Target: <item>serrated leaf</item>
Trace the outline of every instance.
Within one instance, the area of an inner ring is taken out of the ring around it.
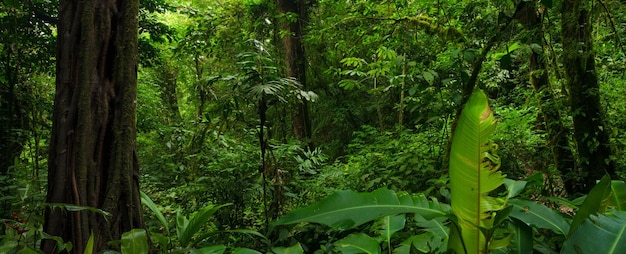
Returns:
[[[493,224],[492,213],[502,209],[505,201],[487,195],[504,183],[504,177],[498,169],[500,164],[499,159],[494,153],[496,148],[489,140],[496,127],[496,121],[485,94],[477,89],[470,97],[461,114],[454,132],[450,155],[450,170],[449,168],[452,212],[457,216],[462,241],[457,241],[453,241],[452,248],[459,253],[466,251],[470,253],[485,253],[486,239],[480,228],[490,229]]]

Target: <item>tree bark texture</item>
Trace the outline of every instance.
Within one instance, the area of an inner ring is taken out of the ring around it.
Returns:
[[[86,210],[74,212],[51,209],[46,210],[44,232],[72,242],[74,253],[83,253],[90,234],[95,235],[95,252],[118,247],[107,246],[107,242],[120,239],[122,233],[131,229],[144,227],[139,194],[138,169],[136,154],[136,119],[138,10],[139,0],[61,0],[59,7],[56,86],[52,134],[50,147],[47,202],[70,204],[92,207],[108,212],[112,216],[106,217]],[[41,248],[47,253],[54,253],[56,246],[54,241],[44,240]]]
[[[615,177],[614,164],[610,158],[612,154],[604,113],[601,108],[598,82],[595,65],[595,58],[593,50],[592,35],[593,27],[590,19],[591,7],[591,1],[575,0],[563,0],[562,8],[563,65],[565,66],[567,83],[569,90],[571,110],[574,124],[574,138],[577,144],[580,170],[570,175],[572,186],[572,191],[576,192],[587,193],[603,175],[607,173]]]
[[[303,42],[303,32],[307,15],[306,0],[278,0],[278,7],[279,11],[283,16],[283,21],[281,24],[281,34],[283,34],[284,57],[286,69],[286,75],[298,80],[302,86],[302,89],[306,89],[306,59]],[[292,116],[293,132],[295,137],[310,144],[312,135],[308,106],[306,100],[297,100],[295,103],[296,107],[292,112]],[[297,18],[294,20],[289,20],[294,14]]]
[[[563,120],[559,113],[559,105],[551,90],[548,74],[547,60],[544,53],[533,50],[529,57],[530,69],[530,80],[534,90],[540,101],[540,109],[548,139],[547,145],[550,149],[553,156],[553,161],[557,170],[564,176],[564,180],[572,180],[568,176],[575,171],[576,165],[574,155],[569,143],[569,136],[570,130],[563,125]],[[523,2],[524,6],[519,14],[518,19],[528,32],[529,43],[540,45],[544,49],[546,48],[543,42],[543,34],[542,19],[535,2]],[[569,182],[565,182],[565,187],[568,192],[572,194],[574,184]]]

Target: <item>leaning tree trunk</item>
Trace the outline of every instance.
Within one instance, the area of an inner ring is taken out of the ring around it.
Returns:
[[[305,0],[278,0],[278,8],[281,14],[284,15],[281,28],[284,32],[283,40],[284,52],[284,56],[287,76],[298,80],[302,86],[302,89],[306,89],[306,60],[303,42],[303,31],[307,13]],[[311,126],[308,107],[305,100],[296,100],[296,107],[292,112],[293,133],[295,137],[306,142],[308,146],[311,146]],[[297,18],[291,22],[289,16],[296,14]]]
[[[593,52],[592,33],[593,29],[590,18],[591,8],[591,1],[575,0],[563,0],[562,8],[563,63],[565,67],[570,97],[571,110],[574,124],[574,138],[577,144],[581,170],[575,175],[570,176],[576,184],[572,187],[575,192],[587,193],[603,175],[607,173],[615,177],[614,165],[611,161],[612,152],[610,147],[605,118],[601,107],[598,81],[596,76],[595,57]]]
[[[96,208],[112,214],[107,219],[96,213],[85,210],[74,212],[57,209],[48,209],[45,216],[44,231],[49,234],[62,237],[63,241],[72,241],[74,253],[83,253],[90,234],[94,235],[96,253],[108,247],[107,242],[120,239],[122,233],[131,229],[144,227],[139,196],[138,169],[136,154],[136,106],[137,66],[138,0],[60,0],[57,54],[57,73],[52,135],[50,147],[47,202],[71,204]],[[44,240],[41,248],[47,253],[54,253],[56,247],[54,241]]]
[[[533,50],[529,57],[531,77],[530,78],[532,86],[540,101],[540,109],[544,124],[547,134],[548,144],[553,156],[553,161],[557,170],[561,173],[565,180],[570,180],[573,178],[568,177],[575,169],[575,163],[573,151],[570,147],[568,134],[570,130],[564,126],[562,118],[559,113],[559,105],[551,90],[548,76],[547,59],[544,53]],[[523,6],[519,14],[518,19],[528,32],[529,43],[532,43],[543,46],[543,32],[541,15],[537,10],[536,2],[522,2]],[[568,192],[572,194],[574,184],[565,181],[565,187]]]

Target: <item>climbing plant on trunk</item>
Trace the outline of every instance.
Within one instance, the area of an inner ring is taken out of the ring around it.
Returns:
[[[144,227],[141,209],[138,178],[138,164],[136,156],[136,111],[138,12],[139,0],[107,0],[103,1],[85,0],[61,0],[59,10],[56,91],[53,118],[53,127],[50,148],[47,202],[69,204],[96,208],[112,214],[106,218],[99,214],[86,211],[63,211],[59,209],[50,209],[46,211],[44,230],[48,234],[61,237],[65,241],[72,241],[74,253],[83,253],[91,233],[95,238],[94,247],[96,251],[111,247],[106,244],[113,240],[119,240],[123,232],[136,228]],[[54,253],[55,242],[43,240],[42,249],[47,253]]]
[[[576,192],[587,193],[597,180],[607,173],[615,177],[614,166],[610,158],[612,154],[606,122],[600,102],[599,85],[596,74],[595,59],[592,36],[593,29],[590,17],[591,13],[591,2],[578,0],[567,0],[562,2],[562,24],[563,50],[562,59],[566,72],[566,78],[569,90],[571,109],[574,125],[574,138],[577,144],[580,170],[573,171],[566,177],[571,180],[568,189],[570,193]]]

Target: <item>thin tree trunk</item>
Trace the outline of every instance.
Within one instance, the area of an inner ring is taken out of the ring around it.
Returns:
[[[108,212],[112,216],[105,218],[99,214],[85,210],[76,212],[48,209],[45,216],[44,231],[50,235],[59,236],[65,241],[72,241],[74,253],[83,253],[90,234],[95,236],[95,253],[110,247],[106,243],[121,239],[121,233],[134,228],[144,228],[139,195],[138,166],[136,155],[136,134],[137,52],[138,14],[139,2],[135,0],[61,0],[60,5],[58,31],[56,92],[52,134],[50,147],[47,202],[69,204],[92,207]],[[55,241],[43,240],[42,249],[47,253],[54,253],[56,248]]]
[[[182,124],[182,117],[179,110],[177,94],[177,87],[178,69],[168,63],[164,61],[161,65],[161,71],[158,72],[157,75],[159,79],[159,83],[161,90],[161,100],[167,105],[170,112],[169,120],[174,123],[178,124]]]
[[[573,152],[569,145],[568,136],[570,132],[563,124],[563,120],[559,113],[559,106],[550,90],[550,85],[548,76],[547,61],[545,54],[533,50],[529,58],[531,75],[530,78],[535,92],[538,96],[540,101],[540,110],[548,136],[548,140],[547,145],[551,150],[553,157],[553,161],[557,169],[563,176],[567,176],[575,170],[575,161]],[[529,43],[540,45],[544,48],[543,43],[543,37],[542,20],[537,11],[537,6],[532,2],[523,2],[524,6],[519,14],[518,19],[529,33]],[[565,186],[567,191],[571,194],[571,183],[566,182]]]
[[[574,138],[577,143],[580,170],[569,176],[573,186],[571,186],[573,192],[587,193],[603,175],[607,173],[615,177],[614,164],[610,157],[612,153],[605,118],[600,103],[599,84],[596,76],[595,57],[593,52],[592,33],[593,29],[590,17],[591,10],[591,1],[573,0],[563,0],[562,9],[563,64],[566,71],[567,84],[569,89],[571,110],[574,124]]]

